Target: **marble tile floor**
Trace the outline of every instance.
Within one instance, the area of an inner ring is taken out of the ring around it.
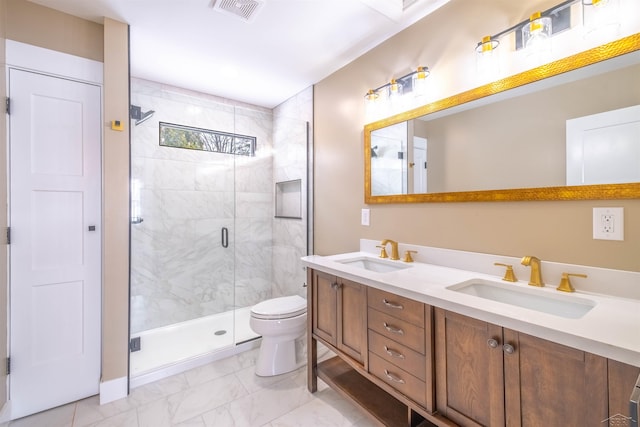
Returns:
[[[133,389],[128,397],[111,403],[100,406],[96,396],[24,418],[1,424],[0,427],[252,427],[256,426],[277,427],[307,426],[346,427],[369,427],[375,425],[358,409],[320,381],[318,393],[310,394],[306,388],[306,367],[279,376],[260,378],[253,373],[258,349],[256,349]]]

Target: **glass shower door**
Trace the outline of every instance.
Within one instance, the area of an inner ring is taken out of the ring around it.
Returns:
[[[131,341],[130,374],[134,377],[234,345],[235,271],[235,154],[204,149],[212,140],[205,131],[220,131],[227,134],[234,130],[234,112],[229,106],[210,102],[194,109],[193,100],[178,96],[165,87],[157,87],[151,82],[132,80],[132,104],[142,106],[142,111],[154,111],[154,115],[138,125],[132,120],[131,164],[132,190],[131,259]]]

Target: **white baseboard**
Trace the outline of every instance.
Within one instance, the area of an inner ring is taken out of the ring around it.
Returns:
[[[127,377],[122,377],[107,381],[105,381],[100,383],[100,405],[102,405],[119,399],[124,398],[128,395],[128,384]]]
[[[0,410],[0,423],[5,423],[10,421],[11,419],[10,414],[11,416],[11,401],[7,401],[2,407]]]

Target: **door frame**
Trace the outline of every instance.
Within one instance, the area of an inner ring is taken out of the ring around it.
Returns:
[[[5,43],[6,55],[5,59],[6,65],[4,70],[5,78],[6,94],[9,90],[8,74],[10,69],[14,69],[38,73],[83,83],[87,83],[99,86],[101,99],[104,100],[103,79],[103,63],[88,59],[7,39]],[[5,330],[7,339],[5,343],[0,343],[0,352],[4,346],[7,351],[3,356],[1,352],[0,357],[8,357],[11,349],[9,347],[11,329],[8,320],[10,316],[10,300],[7,296],[7,316],[4,320],[0,319],[0,327]],[[2,176],[6,190],[7,215],[7,223],[9,219],[9,170],[8,166],[9,158],[7,154],[5,170]],[[11,400],[4,402],[0,401],[0,405],[4,405],[0,411],[0,422],[10,421],[11,417]],[[7,258],[0,262],[5,262],[7,272],[6,287],[3,291],[8,297],[10,288],[9,253],[9,249],[7,246]],[[104,132],[102,128],[100,134],[100,150],[102,160],[104,151]],[[7,125],[5,135],[5,153],[9,151],[9,126]],[[101,240],[104,241],[104,216],[102,213],[100,226]],[[104,114],[102,102],[100,108],[100,121],[104,124]],[[104,165],[102,165],[101,182],[101,188],[104,188]],[[4,387],[9,397],[9,382],[6,376]],[[101,279],[101,295],[104,289],[102,278]],[[101,313],[101,324],[105,313]],[[102,308],[103,301],[99,302]],[[100,212],[104,211],[103,205]]]

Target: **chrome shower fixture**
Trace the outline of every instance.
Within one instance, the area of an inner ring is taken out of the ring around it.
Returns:
[[[135,124],[136,126],[142,123],[152,117],[155,112],[154,110],[150,110],[143,113],[140,106],[132,105],[130,107],[130,118],[136,120]]]

